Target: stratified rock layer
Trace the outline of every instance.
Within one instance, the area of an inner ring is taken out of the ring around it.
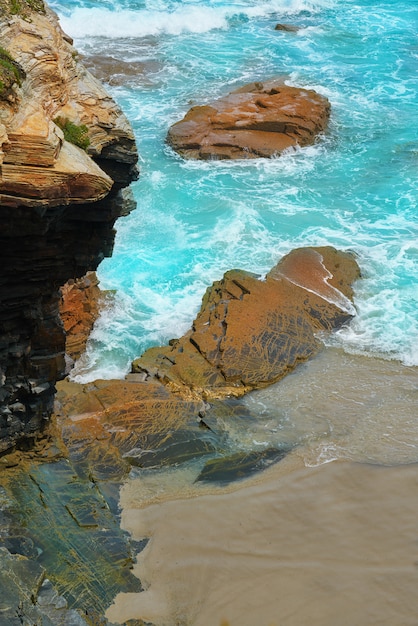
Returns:
[[[327,99],[314,91],[285,85],[280,81],[271,80],[263,83],[252,83],[216,101],[204,106],[194,106],[181,121],[177,122],[168,130],[167,143],[185,158],[204,159],[243,159],[278,156],[285,150],[298,146],[305,146],[313,143],[317,135],[326,128],[330,111],[330,105]]]
[[[280,379],[300,362],[309,358],[319,349],[320,343],[316,335],[322,331],[332,331],[350,320],[355,313],[352,303],[352,283],[359,275],[358,265],[352,256],[329,247],[296,249],[279,262],[264,279],[241,270],[229,271],[207,291],[200,311],[190,331],[180,339],[165,347],[149,349],[133,363],[133,371],[159,380],[178,392],[188,394],[191,390],[205,398],[239,396],[253,389],[268,385]]]
[[[79,64],[71,40],[62,32],[56,15],[40,2],[22,3],[20,14],[0,11],[0,38],[7,51],[3,53],[17,69],[15,82],[0,91],[0,211],[2,222],[0,237],[0,453],[16,445],[29,445],[52,412],[55,384],[65,373],[65,333],[59,316],[60,288],[69,279],[76,279],[95,269],[103,257],[111,254],[114,237],[113,225],[117,217],[125,212],[124,187],[137,176],[137,154],[133,132],[126,118],[98,81]],[[73,129],[86,127],[89,143],[86,150],[69,142],[55,122],[57,118],[71,123]]]

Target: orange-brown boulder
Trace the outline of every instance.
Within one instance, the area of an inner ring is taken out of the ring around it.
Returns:
[[[243,159],[278,156],[287,149],[312,144],[318,134],[324,131],[328,122],[330,111],[329,100],[312,90],[284,85],[281,80],[271,80],[264,82],[251,83],[208,105],[192,107],[183,119],[170,127],[166,140],[170,146],[185,158],[198,159]]]
[[[299,363],[309,358],[319,350],[321,344],[317,334],[341,327],[355,315],[352,299],[352,284],[359,275],[359,268],[353,256],[330,247],[296,249],[282,259],[265,278],[240,270],[229,271],[209,288],[204,296],[201,309],[190,331],[178,340],[165,347],[151,348],[132,364],[133,372],[142,373],[149,380],[159,380],[172,389],[187,395],[191,391],[205,399],[239,396],[253,389],[269,385],[283,377]]]

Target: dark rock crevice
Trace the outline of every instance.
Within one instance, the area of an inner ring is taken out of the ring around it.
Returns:
[[[37,432],[42,430],[52,411],[56,381],[65,376],[65,334],[59,312],[61,286],[70,278],[81,278],[88,270],[96,269],[101,260],[112,253],[114,238],[114,222],[122,211],[121,194],[113,193],[107,199],[91,205],[47,209],[42,217],[34,217],[32,208],[19,208],[19,220],[14,216],[15,210],[1,206],[2,217],[8,225],[7,233],[0,234],[0,264],[1,270],[0,297],[0,371],[1,375],[0,398],[0,452],[7,450],[21,441],[36,437]]]

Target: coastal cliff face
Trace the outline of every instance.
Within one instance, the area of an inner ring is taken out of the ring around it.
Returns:
[[[64,34],[54,13],[40,2],[22,2],[10,4],[0,3],[0,179],[0,207],[2,222],[0,233],[0,454],[16,445],[29,445],[51,414],[56,382],[65,375],[65,333],[59,314],[60,288],[67,280],[81,277],[112,252],[115,219],[127,211],[126,186],[137,177],[137,154],[134,136],[126,117],[100,84],[79,62],[70,38]]]

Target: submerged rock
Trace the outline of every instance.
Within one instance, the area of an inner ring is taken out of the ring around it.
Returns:
[[[241,451],[228,455],[222,457],[218,457],[208,460],[196,480],[196,482],[209,482],[223,484],[230,483],[248,476],[253,473],[258,472],[274,463],[278,462],[288,454],[289,448],[281,448],[283,449],[268,448],[258,451]]]
[[[153,85],[153,81],[150,77],[158,72],[162,69],[162,65],[154,59],[144,61],[132,60],[128,61],[111,56],[105,56],[101,55],[91,55],[83,57],[83,64],[96,78],[113,86],[121,86],[132,83],[137,84]]]
[[[297,26],[292,24],[277,23],[274,30],[280,31],[296,33],[301,29]]]
[[[50,626],[91,626],[91,622],[87,622],[79,611],[68,608],[66,599],[58,593],[50,581],[45,576],[45,569],[34,561],[15,553],[11,553],[0,547],[0,610],[2,626],[16,626],[20,625],[29,626],[35,625]]]
[[[213,444],[207,436],[199,437],[199,415],[206,407],[200,398],[189,398],[174,394],[158,381],[141,382],[133,381],[104,380],[84,385],[64,381],[58,384],[57,407],[59,427],[70,458],[79,472],[95,481],[119,481],[126,477],[133,465],[147,467],[159,467],[169,464],[173,465],[194,457],[212,452]]]
[[[216,441],[211,441],[211,437],[206,434],[205,436],[190,429],[186,431],[179,430],[168,433],[162,446],[161,441],[157,441],[157,447],[143,448],[134,448],[125,454],[124,457],[131,465],[143,468],[159,468],[172,465],[176,465],[194,459],[212,454],[216,451]]]
[[[69,459],[59,459],[51,463],[23,462],[20,467],[4,471],[1,478],[3,501],[7,495],[7,502],[3,505],[7,523],[0,523],[0,611],[14,616],[21,605],[23,615],[22,624],[74,625],[104,623],[89,619],[81,620],[81,615],[102,614],[118,591],[137,591],[141,589],[140,581],[132,574],[133,552],[128,535],[120,529],[119,520],[99,482],[94,482],[83,474]],[[21,541],[10,541],[18,535]],[[26,550],[28,545],[32,545],[31,551]]]
[[[278,156],[286,149],[312,144],[319,133],[326,129],[330,112],[330,105],[327,99],[314,91],[302,88],[286,86],[281,80],[251,83],[208,105],[192,107],[183,119],[170,127],[166,140],[170,146],[185,158],[202,159],[243,159]]]

